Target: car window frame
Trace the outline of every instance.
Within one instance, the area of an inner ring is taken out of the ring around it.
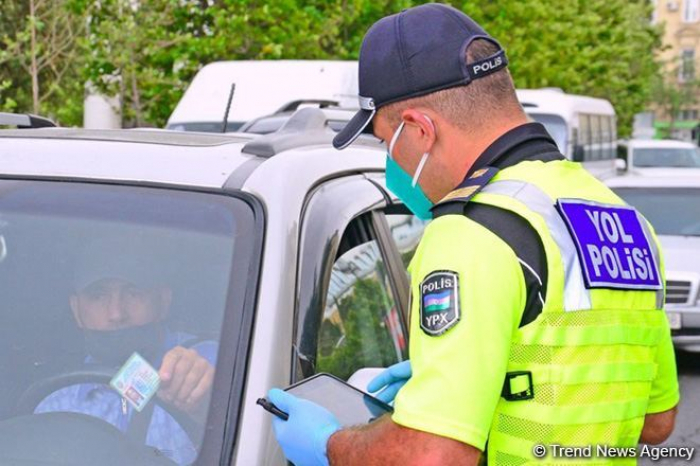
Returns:
[[[265,211],[262,203],[255,195],[239,190],[231,190],[142,181],[107,180],[77,177],[0,175],[1,181],[77,183],[92,185],[134,187],[197,193],[236,198],[252,209],[253,222],[247,224],[252,227],[251,243],[246,253],[250,259],[246,275],[252,278],[252,287],[249,281],[236,280],[232,272],[229,282],[218,350],[216,370],[212,390],[212,396],[208,409],[206,426],[199,453],[192,466],[216,464],[223,462],[230,463],[234,455],[243,406],[246,375],[252,340],[253,325],[258,296],[263,240],[265,233]],[[244,295],[240,308],[236,309],[234,297]],[[232,271],[238,257],[232,258]]]
[[[371,177],[372,183],[383,192],[387,203],[386,207],[382,210],[383,222],[386,233],[384,236],[384,241],[393,247],[387,248],[392,250],[394,255],[392,262],[396,263],[404,272],[399,284],[402,295],[398,302],[402,307],[402,311],[403,325],[405,325],[406,329],[410,328],[411,284],[411,280],[407,270],[403,266],[403,260],[392,236],[391,229],[386,218],[387,215],[414,215],[406,205],[393,193],[386,187],[386,174],[382,172]],[[405,333],[409,334],[408,329]]]
[[[327,181],[308,196],[301,225],[300,242],[293,341],[293,358],[290,383],[295,383],[315,373],[315,359],[317,351],[317,339],[331,275],[343,234],[352,223],[364,215],[372,229],[381,254],[390,276],[389,285],[396,304],[400,308],[401,324],[405,332],[404,311],[396,277],[396,261],[400,256],[389,236],[388,243],[386,237],[388,226],[382,216],[382,211],[387,205],[387,195],[364,175],[350,175]],[[305,326],[305,322],[317,322],[316,328]],[[355,189],[351,202],[347,192]]]

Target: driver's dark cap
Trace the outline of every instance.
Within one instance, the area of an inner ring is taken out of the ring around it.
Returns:
[[[147,289],[162,285],[166,283],[164,256],[153,241],[146,241],[140,238],[114,237],[102,237],[89,242],[79,251],[74,268],[73,281],[74,291],[78,292],[103,279],[120,279],[139,287]]]
[[[474,21],[461,11],[447,5],[431,3],[404,10],[400,13],[383,18],[374,24],[365,35],[359,56],[359,98],[360,110],[332,141],[335,149],[343,149],[353,142],[360,134],[373,132],[371,122],[379,108],[390,103],[421,96],[452,87],[469,84],[473,80],[487,76],[507,66],[507,58],[499,43],[492,38]],[[475,39],[486,39],[498,47],[498,51],[488,58],[470,63],[466,63],[466,50]]]

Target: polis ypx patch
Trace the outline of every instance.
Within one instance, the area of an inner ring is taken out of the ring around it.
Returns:
[[[445,270],[431,272],[420,284],[420,325],[423,331],[432,336],[441,335],[459,322],[460,318],[459,287],[459,277],[457,273]]]
[[[568,227],[576,245],[587,288],[603,288],[649,290],[657,290],[663,288],[653,249],[640,217],[634,208],[626,206],[603,204],[579,200],[559,200],[557,206]]]

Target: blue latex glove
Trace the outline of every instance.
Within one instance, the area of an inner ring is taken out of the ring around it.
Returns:
[[[410,379],[412,372],[410,361],[407,360],[402,362],[392,365],[370,381],[367,387],[368,391],[372,393],[382,390],[381,392],[374,396],[387,404],[393,402],[396,395],[403,385]]]
[[[342,428],[334,415],[324,408],[310,401],[296,397],[282,390],[274,388],[268,392],[268,400],[273,403],[281,410],[289,414],[287,422],[275,416],[272,421],[276,438],[288,460],[296,466],[329,466],[327,455],[327,443],[331,435]]]

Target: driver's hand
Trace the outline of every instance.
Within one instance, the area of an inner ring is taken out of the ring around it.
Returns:
[[[181,410],[187,413],[196,420],[203,422],[206,416],[207,405],[213,382],[214,374],[214,367],[204,358],[194,350],[178,346],[166,353],[159,371],[161,382],[158,392],[158,396],[165,401],[171,403]]]

